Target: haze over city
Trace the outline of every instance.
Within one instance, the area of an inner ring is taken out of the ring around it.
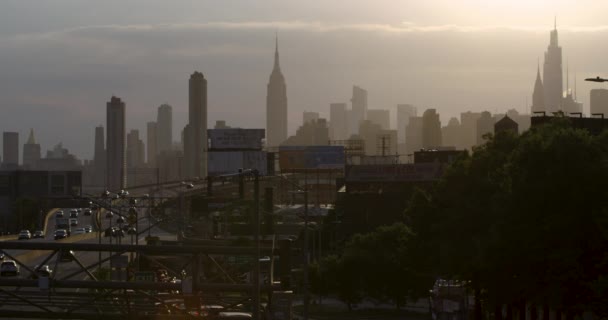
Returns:
[[[0,126],[5,131],[18,131],[23,142],[30,128],[35,128],[37,139],[45,151],[60,142],[79,158],[92,159],[93,126],[104,124],[105,102],[115,94],[127,103],[127,127],[145,132],[145,123],[154,117],[158,105],[167,102],[173,106],[175,138],[187,120],[187,80],[192,70],[201,70],[208,81],[208,124],[220,119],[235,127],[264,127],[266,85],[273,61],[274,37],[278,32],[282,71],[286,78],[289,103],[289,133],[293,134],[300,122],[302,111],[315,111],[328,118],[329,103],[349,101],[353,84],[368,90],[370,108],[391,109],[394,127],[394,107],[400,103],[410,103],[422,108],[437,108],[443,124],[465,110],[500,112],[513,108],[528,114],[538,59],[542,59],[556,15],[565,68],[569,64],[571,88],[576,75],[580,100],[588,114],[589,89],[599,86],[583,82],[581,78],[599,75],[608,68],[606,61],[608,27],[602,14],[608,5],[597,1],[461,1],[456,9],[450,1],[360,1],[338,2],[310,1],[303,3],[232,1],[228,4],[211,2],[117,1],[92,2],[62,1],[25,2],[6,1],[0,12],[0,94],[3,98]]]

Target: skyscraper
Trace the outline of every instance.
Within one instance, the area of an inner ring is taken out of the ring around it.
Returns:
[[[319,114],[318,112],[304,111],[303,114],[303,125],[308,122],[318,120],[319,118]]]
[[[439,116],[435,109],[428,109],[423,113],[422,134],[422,147],[426,149],[436,148],[442,146],[442,141],[441,124]]]
[[[330,133],[331,139],[336,140],[346,140],[348,137],[348,130],[347,107],[346,103],[330,103]]]
[[[380,125],[383,130],[387,130],[390,129],[390,112],[389,110],[379,109],[371,109],[367,110],[367,120],[373,121],[372,122]]]
[[[407,154],[412,154],[416,151],[418,151],[423,147],[422,140],[423,122],[423,118],[415,116],[410,118],[406,127],[406,146]]]
[[[359,127],[361,121],[366,120],[368,97],[367,91],[357,86],[353,86],[353,92],[351,100],[352,106],[352,116],[350,126],[351,131],[350,134],[357,134]]]
[[[157,141],[156,145],[157,151],[157,155],[164,151],[168,151],[172,149],[172,107],[167,104],[163,104],[158,108],[157,119]]]
[[[608,118],[608,89],[592,89],[590,92],[590,110],[591,114],[603,114],[605,118]]]
[[[276,38],[275,46],[274,65],[267,87],[266,114],[266,128],[267,136],[266,147],[274,147],[278,146],[287,139],[288,134],[287,117],[287,104],[286,85],[285,80],[280,68],[278,46],[278,38]]]
[[[550,34],[550,43],[544,57],[545,57],[543,73],[544,101],[545,109],[548,113],[560,111],[563,94],[562,54],[562,48],[558,46],[558,34],[555,23],[554,28]]]
[[[113,96],[107,104],[107,118],[106,129],[107,127],[106,138],[107,143],[106,160],[107,188],[112,191],[116,191],[126,187],[127,172],[126,169],[126,123],[125,115],[126,109],[125,104],[120,98]]]
[[[207,82],[202,73],[195,71],[191,76],[189,82],[189,120],[185,134],[184,156],[185,158],[185,173],[187,177],[199,177],[203,178],[207,176]]]
[[[2,167],[9,169],[14,169],[18,168],[19,158],[19,136],[18,132],[3,132],[3,160]]]
[[[32,170],[36,168],[36,163],[40,160],[41,156],[41,148],[39,143],[38,145],[35,141],[33,129],[31,129],[27,142],[23,145],[23,167],[26,169]]]
[[[417,117],[417,111],[416,107],[410,104],[398,104],[397,107],[397,123],[398,139],[399,143],[405,142],[406,138],[406,128],[409,122],[410,117]]]
[[[533,112],[537,112],[546,111],[545,109],[544,94],[545,94],[540,74],[540,68],[541,67],[537,66],[537,75],[534,87],[531,110]]]
[[[158,138],[157,135],[157,122],[148,122],[147,125],[147,165],[152,168],[156,167],[156,159],[158,154],[157,147]]]
[[[94,164],[95,172],[93,177],[95,185],[107,187],[106,178],[107,178],[106,173],[106,151],[105,146],[104,127],[100,125],[95,128],[95,135],[94,158]]]
[[[139,130],[133,129],[127,134],[127,150],[126,148],[127,156],[127,168],[138,168],[143,167],[144,162],[145,158],[145,154],[143,141],[139,138]]]
[[[494,132],[495,119],[493,118],[491,113],[487,111],[483,111],[479,119],[477,119],[477,123],[476,128],[477,134],[476,145],[483,145],[486,141],[484,137],[486,134],[490,133],[490,134]]]

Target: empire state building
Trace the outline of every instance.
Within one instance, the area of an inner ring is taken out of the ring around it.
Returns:
[[[560,110],[563,96],[563,84],[562,61],[562,48],[558,44],[558,34],[555,23],[554,28],[550,34],[550,43],[544,57],[543,79],[544,95],[544,104],[547,113],[556,112]]]
[[[278,146],[287,139],[287,104],[286,85],[285,80],[280,68],[278,48],[278,37],[275,43],[274,65],[267,87],[266,114],[266,147],[274,147]]]

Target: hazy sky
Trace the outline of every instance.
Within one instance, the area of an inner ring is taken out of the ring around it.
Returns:
[[[578,97],[588,112],[589,89],[602,86],[583,82],[581,78],[599,75],[608,76],[608,24],[606,17],[608,1],[519,1],[509,0],[357,1],[353,0],[265,1],[226,0],[218,1],[105,1],[63,0],[43,1],[3,0],[0,5],[0,131],[20,131],[20,144],[26,141],[29,128],[33,127],[44,152],[59,142],[82,158],[92,158],[94,126],[105,123],[105,103],[114,95],[121,97],[127,104],[127,127],[139,129],[145,139],[145,123],[156,119],[156,108],[165,101],[173,106],[175,139],[185,124],[187,117],[187,80],[194,69],[203,72],[208,81],[209,125],[221,118],[236,127],[264,127],[266,86],[272,66],[275,31],[279,34],[282,71],[286,77],[289,106],[289,129],[292,133],[300,123],[303,111],[318,111],[327,116],[330,102],[349,102],[353,83],[369,91],[369,108],[394,109],[397,103],[414,103],[420,110],[430,107],[438,108],[444,125],[450,117],[467,110],[501,112],[511,107],[526,112],[526,98],[530,103],[538,59],[542,60],[556,14],[564,62],[569,61],[571,86],[576,72],[578,80]]]

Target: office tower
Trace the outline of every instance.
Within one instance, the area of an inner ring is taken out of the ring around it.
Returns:
[[[95,185],[107,187],[106,180],[106,151],[105,147],[104,126],[96,126],[95,131],[94,161],[94,168],[95,172],[93,177]]]
[[[485,111],[482,112],[480,117],[477,121],[477,139],[476,145],[481,145],[485,143],[484,135],[494,132],[494,128],[495,120],[492,116],[490,112]]]
[[[266,114],[266,128],[267,136],[266,147],[274,147],[278,146],[287,139],[288,132],[287,119],[287,105],[286,85],[285,80],[280,68],[278,46],[278,37],[275,43],[274,65],[267,87]]]
[[[544,57],[545,57],[543,73],[544,101],[545,109],[547,113],[560,111],[563,94],[562,56],[562,48],[558,46],[558,34],[555,23],[554,28],[550,34],[550,43]]]
[[[4,160],[2,164],[3,167],[9,169],[15,169],[18,167],[19,159],[19,145],[18,140],[19,134],[16,132],[3,132],[3,158]]]
[[[348,139],[348,130],[347,107],[346,103],[330,103],[330,135],[332,140],[344,140]]]
[[[544,98],[544,91],[543,84],[541,79],[539,66],[537,66],[537,75],[534,87],[534,91],[533,91],[531,111],[533,112],[537,112],[546,111],[545,107]]]
[[[390,112],[389,110],[379,109],[370,109],[368,110],[367,111],[367,115],[366,120],[370,120],[374,123],[379,124],[383,130],[387,130],[390,129]]]
[[[106,156],[106,177],[107,186],[110,191],[117,191],[126,187],[126,181],[127,177],[126,172],[126,123],[125,115],[126,109],[125,104],[120,98],[113,96],[107,104],[106,143],[107,143]]]
[[[189,119],[187,127],[184,133],[184,142],[185,171],[186,177],[198,177],[203,178],[207,176],[207,82],[202,73],[195,71],[191,76],[189,80]]]
[[[350,130],[351,128],[350,134],[357,134],[359,127],[361,121],[366,120],[367,106],[368,98],[367,91],[357,86],[353,86],[353,92],[351,100],[352,106],[351,121],[349,124]]]
[[[406,139],[406,128],[409,122],[410,117],[417,117],[417,108],[410,104],[398,104],[397,107],[397,119],[398,143],[404,143]]]
[[[326,119],[320,118],[319,119],[313,120],[306,122],[296,130],[296,134],[286,139],[282,145],[299,146],[310,146],[329,145],[329,130]]]
[[[450,147],[454,147],[458,149],[462,149],[461,146],[463,145],[462,140],[462,128],[458,119],[452,116],[446,126],[442,127],[442,140],[443,146]]]
[[[167,104],[163,104],[158,108],[157,117],[157,130],[156,128],[157,138],[156,147],[157,155],[164,151],[170,151],[172,148],[172,107]]]
[[[477,145],[477,120],[481,117],[481,113],[468,111],[460,114],[460,121],[462,129],[463,144],[467,149],[471,149],[473,146]]]
[[[423,117],[410,117],[408,124],[406,127],[406,146],[407,154],[413,154],[413,152],[418,151],[423,147],[422,141],[423,121]]]
[[[147,149],[147,163],[148,167],[152,168],[156,168],[156,159],[158,154],[157,147],[158,140],[157,131],[158,125],[157,127],[157,122],[147,122],[147,144],[146,142]]]
[[[423,114],[422,143],[422,147],[426,149],[433,149],[442,146],[441,125],[440,119],[438,114],[435,109],[427,109]]]
[[[608,89],[592,89],[590,92],[590,110],[591,114],[603,114],[604,118],[608,118]]]
[[[39,143],[38,145],[35,141],[33,129],[31,129],[27,142],[23,145],[23,165],[24,169],[29,170],[34,170],[38,161],[40,160],[41,156],[41,148]]]
[[[145,148],[143,142],[139,136],[139,130],[133,129],[127,134],[127,150],[126,148],[127,155],[127,168],[138,168],[143,167],[145,158]]]
[[[319,114],[318,112],[314,112],[304,111],[303,114],[303,124],[314,120],[318,120],[319,118]]]

